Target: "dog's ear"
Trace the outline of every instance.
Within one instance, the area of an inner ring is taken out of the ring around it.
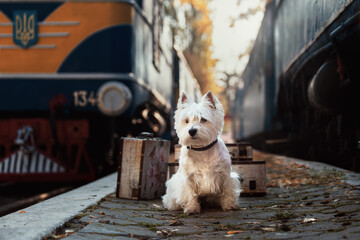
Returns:
[[[218,100],[212,92],[210,89],[203,97],[203,100],[205,100],[209,102],[210,102],[210,107],[214,109],[216,109],[216,105],[218,101]]]
[[[178,107],[186,103],[189,103],[189,99],[188,98],[184,92],[182,92],[178,100],[178,104],[177,102]]]
[[[181,104],[183,104],[189,101],[188,98],[184,92],[183,91],[180,97]]]

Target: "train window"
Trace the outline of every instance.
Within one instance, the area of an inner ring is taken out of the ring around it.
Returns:
[[[152,21],[153,33],[153,39],[152,43],[153,47],[153,63],[156,69],[159,71],[160,63],[160,36],[162,24],[161,12],[161,8],[160,1],[158,0],[154,0],[153,3],[153,17]]]

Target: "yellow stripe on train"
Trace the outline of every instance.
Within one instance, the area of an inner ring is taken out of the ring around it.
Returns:
[[[132,5],[126,3],[112,2],[67,2],[56,9],[44,22],[39,23],[38,30],[39,37],[37,43],[28,49],[23,49],[15,44],[12,37],[13,31],[13,27],[10,20],[0,12],[0,33],[3,37],[0,38],[0,73],[55,73],[61,65],[61,64],[74,48],[91,35],[102,29],[119,24],[132,24],[134,9]]]

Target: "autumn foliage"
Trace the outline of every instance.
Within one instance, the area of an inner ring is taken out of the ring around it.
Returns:
[[[214,78],[214,68],[217,60],[213,59],[211,50],[212,44],[212,40],[213,24],[210,18],[210,11],[208,5],[208,1],[204,0],[181,0],[177,1],[168,0],[164,1],[165,8],[167,6],[166,12],[173,20],[172,22],[173,34],[178,36],[174,38],[174,44],[179,45],[184,52],[184,54],[195,77],[198,81],[201,88],[202,92],[207,92],[210,88],[216,95],[219,91]],[[182,26],[178,23],[180,18],[184,18],[186,26]],[[174,2],[177,2],[181,4],[175,4]],[[180,13],[183,16],[179,16]]]
[[[185,48],[184,54],[187,59],[195,77],[197,78],[202,91],[205,92],[211,89],[216,95],[219,91],[214,78],[214,68],[216,64],[216,60],[212,56],[211,45],[212,47],[212,40],[213,24],[210,18],[210,12],[208,6],[208,2],[205,0],[181,0],[182,4],[189,4],[194,8],[192,18],[189,18],[188,21],[190,23],[192,31],[192,41],[186,49]]]

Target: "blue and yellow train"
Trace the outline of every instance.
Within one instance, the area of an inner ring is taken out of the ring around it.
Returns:
[[[0,2],[0,181],[43,180],[90,180],[116,164],[117,142],[121,136],[133,136],[145,130],[168,139],[175,137],[171,125],[171,118],[177,97],[182,90],[191,91],[195,97],[200,95],[199,86],[181,54],[173,48],[170,33],[164,21],[161,1],[139,0],[60,0],[50,1],[40,0],[28,1],[6,0]]]

